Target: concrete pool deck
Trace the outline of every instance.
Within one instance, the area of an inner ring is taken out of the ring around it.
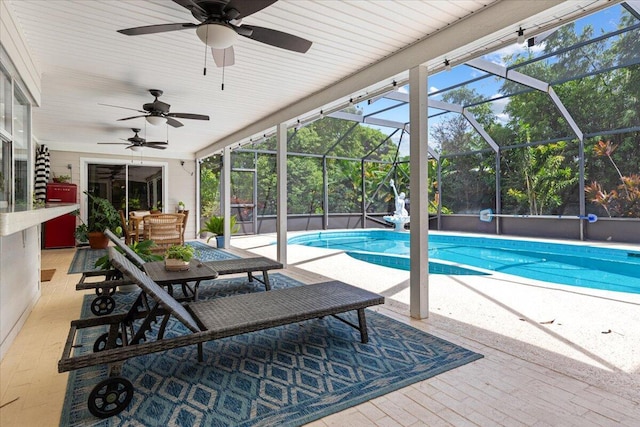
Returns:
[[[464,338],[563,373],[585,382],[616,391],[640,404],[640,295],[553,284],[494,272],[486,276],[454,276],[430,274],[429,279],[429,318],[418,321],[409,317],[409,272],[380,266],[357,260],[338,250],[331,250],[298,245],[288,245],[288,268],[296,268],[346,282],[384,295],[387,301],[385,307],[397,317],[455,343]],[[232,246],[263,256],[276,257],[275,235],[237,236],[232,239]]]

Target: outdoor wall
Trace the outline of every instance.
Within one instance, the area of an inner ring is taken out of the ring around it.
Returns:
[[[322,230],[324,217],[321,215],[288,215],[287,226],[287,231],[299,231]],[[349,229],[362,228],[362,216],[359,214],[333,214],[329,216],[329,225],[327,229]],[[264,216],[258,218],[258,227],[257,234],[276,233],[276,216]],[[376,226],[374,224],[368,226],[372,228]]]
[[[193,160],[185,161],[184,167],[180,164],[180,160],[175,159],[157,158],[145,156],[143,162],[161,162],[167,164],[166,177],[166,188],[164,212],[176,212],[178,200],[185,203],[186,209],[190,211],[184,239],[192,239],[196,237],[196,180],[195,173],[191,176],[191,172],[195,171],[195,164]],[[139,157],[132,161],[132,156],[118,156],[93,153],[82,153],[66,151],[52,151],[50,153],[51,172],[57,175],[71,175],[71,182],[77,184],[80,192],[84,190],[80,188],[81,180],[81,158],[109,159],[119,162],[125,161],[137,166],[141,165]],[[68,168],[69,163],[72,167],[70,172]]]
[[[500,218],[501,224],[501,235],[544,238],[580,240],[579,220],[575,219],[521,218]],[[640,244],[640,219],[599,218],[595,223],[585,223],[585,240],[623,243]],[[440,222],[440,229],[436,218],[431,218],[429,224],[430,230],[478,233],[496,235],[496,219],[491,222],[480,221],[478,215],[442,215]],[[302,215],[288,215],[287,231],[305,231],[322,230],[323,215],[306,216]],[[329,217],[329,229],[358,229],[362,227],[362,218],[360,214],[336,214]],[[276,220],[275,216],[258,217],[258,229],[257,234],[276,232]],[[367,219],[366,228],[385,228],[381,224]]]
[[[28,317],[40,296],[40,226],[33,226],[0,238],[0,359],[1,361]],[[12,15],[6,2],[0,1],[0,41],[16,70],[18,78],[22,81],[34,104],[39,105],[41,101],[41,73],[29,50],[25,39],[18,28],[17,22]],[[34,168],[32,155],[28,156],[27,173],[32,177]],[[32,123],[25,123],[30,130]]]
[[[623,219],[617,218],[599,218],[597,222],[587,224],[586,229],[586,240],[621,242],[636,244],[640,244],[640,219],[635,219],[627,218]]]
[[[501,235],[580,240],[579,220],[569,219],[505,218],[501,218]],[[595,223],[585,223],[585,240],[640,244],[640,219],[599,218]],[[480,222],[478,216],[468,215],[442,215],[440,230],[492,234],[496,234],[495,218],[492,222]],[[434,229],[433,222],[431,228]]]
[[[491,234],[495,234],[496,228],[493,222],[490,223],[479,221],[479,215],[441,215],[439,229],[436,221],[430,221],[430,229],[438,229],[444,231],[454,231],[478,233]]]
[[[41,296],[40,283],[40,226],[35,226],[0,238],[0,300],[1,304],[0,315],[0,360],[2,359],[30,314],[33,307]]]

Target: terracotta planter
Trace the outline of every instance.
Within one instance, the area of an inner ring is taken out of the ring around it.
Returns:
[[[102,232],[90,232],[87,233],[89,244],[92,249],[107,249],[109,242],[109,238]]]

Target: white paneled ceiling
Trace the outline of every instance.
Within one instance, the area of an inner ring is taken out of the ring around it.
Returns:
[[[256,122],[269,124],[269,117],[280,111],[291,112],[289,119],[305,113],[312,95],[325,92],[338,84],[364,76],[381,61],[402,53],[412,46],[455,28],[465,34],[465,25],[480,26],[486,37],[458,44],[452,39],[448,58],[461,60],[474,53],[512,41],[519,26],[528,29],[528,35],[610,4],[606,1],[582,0],[563,1],[473,0],[347,0],[282,0],[244,19],[243,24],[267,27],[297,35],[313,42],[309,52],[302,54],[276,48],[242,37],[235,43],[235,65],[218,69],[193,29],[138,36],[126,36],[116,32],[120,29],[164,23],[197,22],[186,9],[170,0],[54,0],[2,0],[7,4],[40,70],[42,79],[42,103],[33,112],[34,136],[51,149],[126,154],[124,146],[96,144],[100,142],[117,142],[133,135],[130,128],[142,128],[141,135],[150,141],[169,140],[168,150],[155,153],[163,157],[189,158],[219,140],[228,141],[230,135],[249,134]],[[142,118],[124,121],[118,119],[135,115],[135,111],[100,105],[107,104],[137,109],[154,98],[147,91],[153,88],[165,91],[160,100],[171,105],[170,111],[210,115],[211,121],[179,120],[185,125],[179,128],[150,126]],[[444,56],[438,52],[427,65],[441,64]],[[524,18],[506,16],[515,7]],[[399,72],[389,65],[386,78]],[[479,13],[490,19],[472,21]],[[321,95],[317,101],[319,108],[325,100]],[[365,90],[372,82],[366,82],[359,89]],[[207,74],[203,75],[206,58]],[[386,73],[378,70],[376,76]]]

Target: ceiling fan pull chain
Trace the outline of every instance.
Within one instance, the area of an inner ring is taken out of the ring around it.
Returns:
[[[206,72],[207,70],[206,65],[207,61],[208,45],[209,44],[205,43],[205,59],[204,64],[203,75],[206,76]],[[207,38],[208,41],[208,31],[206,36]]]
[[[226,57],[227,50],[225,49],[224,48],[223,55],[223,61],[222,74],[222,78],[221,89],[223,92],[224,88],[224,77],[225,73]]]

